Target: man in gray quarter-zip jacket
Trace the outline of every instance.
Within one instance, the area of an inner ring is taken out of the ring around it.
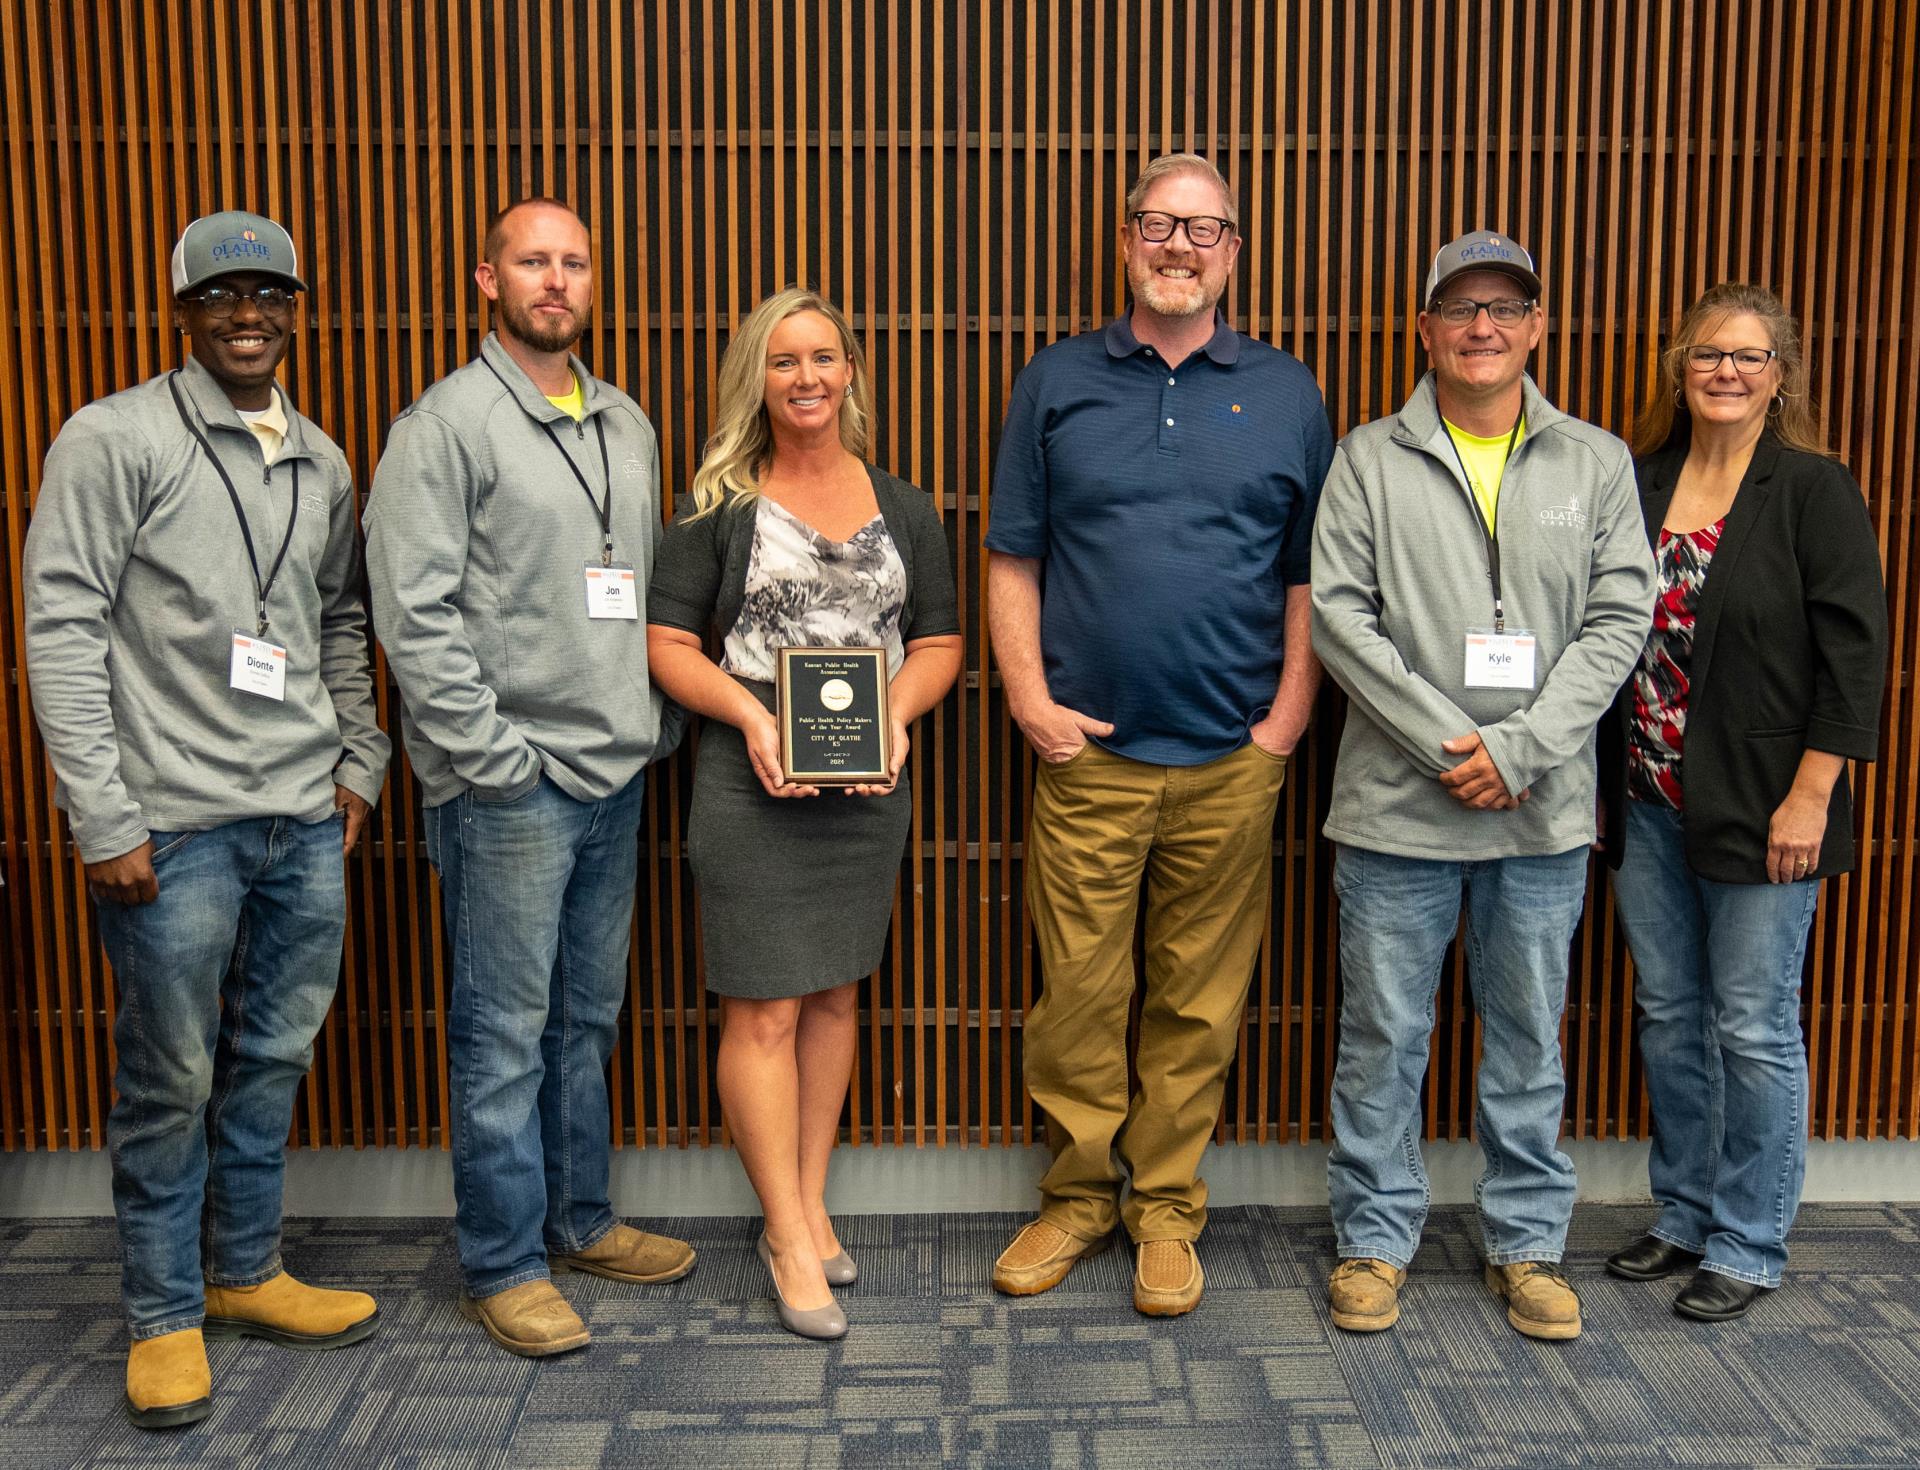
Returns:
[[[1506,1303],[1509,1324],[1532,1337],[1569,1339],[1582,1329],[1577,1295],[1558,1269],[1575,1190],[1573,1165],[1557,1145],[1565,1084],[1557,1034],[1595,824],[1594,731],[1638,655],[1650,624],[1655,585],[1627,447],[1616,438],[1553,409],[1524,372],[1542,329],[1540,281],[1526,252],[1508,237],[1476,230],[1441,249],[1430,272],[1419,328],[1433,368],[1398,414],[1353,430],[1338,448],[1316,520],[1312,575],[1314,649],[1349,699],[1325,834],[1336,843],[1343,995],[1328,1180],[1340,1261],[1330,1284],[1333,1322],[1346,1330],[1379,1330],[1398,1320],[1398,1291],[1418,1243],[1429,1196],[1420,1154],[1420,1095],[1440,967],[1466,901],[1469,974],[1484,1033],[1476,1122],[1488,1165],[1477,1189],[1489,1287]]]
[[[668,1282],[693,1268],[691,1248],[615,1221],[609,1198],[609,1108],[605,1073],[626,981],[646,765],[673,749],[681,718],[649,684],[643,600],[662,526],[656,436],[638,405],[570,355],[592,312],[593,272],[587,229],[566,204],[537,198],[507,208],[490,227],[474,279],[497,308],[497,333],[484,339],[479,357],[433,386],[394,424],[364,515],[376,628],[401,691],[403,740],[424,789],[427,853],[440,874],[453,971],[448,1032],[457,1233],[464,1283],[461,1308],[507,1350],[536,1357],[585,1346],[588,1329],[550,1282],[550,1265],[635,1282]]]
[[[80,409],[51,446],[27,536],[23,585],[31,694],[117,982],[115,1102],[108,1123],[129,1335],[126,1411],[143,1428],[191,1423],[212,1409],[202,1325],[314,1348],[344,1345],[372,1332],[378,1311],[365,1293],[308,1288],[283,1272],[279,1251],[282,1172],[295,1092],[337,985],[345,920],[344,859],[381,789],[391,747],[375,722],[352,487],[343,454],[274,384],[297,320],[298,262],[285,230],[258,215],[230,211],[193,221],[173,250],[172,283],[192,352],[184,367]]]

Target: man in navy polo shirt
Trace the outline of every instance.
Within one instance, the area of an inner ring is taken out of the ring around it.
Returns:
[[[1320,673],[1310,648],[1309,560],[1315,504],[1332,456],[1332,436],[1316,381],[1297,359],[1237,332],[1215,311],[1240,248],[1232,191],[1206,159],[1180,153],[1150,163],[1128,194],[1122,248],[1133,300],[1127,316],[1039,352],[1017,380],[1004,429],[990,508],[989,626],[1011,714],[1040,759],[1026,848],[1026,898],[1043,965],[1043,992],[1024,1022],[1025,1082],[1047,1115],[1054,1162],[1042,1182],[1042,1208],[995,1263],[993,1285],[1016,1296],[1049,1290],[1123,1224],[1137,1246],[1134,1303],[1148,1315],[1179,1315],[1199,1303],[1204,1279],[1194,1245],[1205,1224],[1206,1187],[1196,1173],[1218,1110],[1268,906],[1274,812],[1288,757],[1307,726]],[[1141,881],[1146,885],[1146,989],[1137,1054],[1139,1088],[1129,1096],[1126,1035]]]

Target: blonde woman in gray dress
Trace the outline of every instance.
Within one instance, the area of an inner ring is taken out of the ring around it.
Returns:
[[[695,776],[688,845],[699,897],[708,986],[723,998],[717,1085],[735,1146],[762,1205],[765,1227],[759,1243],[783,1325],[804,1337],[840,1337],[848,1323],[831,1289],[857,1276],[824,1204],[826,1178],[857,1043],[857,985],[880,963],[912,807],[904,768],[910,725],[950,689],[963,659],[950,550],[930,497],[868,462],[871,410],[863,358],[844,316],[818,294],[789,288],[759,304],[731,342],[720,370],[718,418],[702,464],[659,549],[648,597],[650,675],[670,697],[705,718]],[[778,649],[788,646],[883,647],[888,651],[892,781],[825,795],[783,771],[773,705]]]

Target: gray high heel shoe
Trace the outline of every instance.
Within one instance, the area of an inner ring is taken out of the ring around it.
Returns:
[[[797,1309],[788,1304],[780,1290],[769,1244],[763,1231],[756,1244],[756,1249],[772,1280],[777,1313],[782,1326],[791,1333],[812,1339],[831,1340],[844,1336],[848,1329],[847,1319],[837,1300],[821,1308],[805,1310]]]
[[[859,1271],[856,1263],[843,1248],[835,1257],[823,1259],[822,1266],[826,1279],[831,1286],[839,1287],[853,1284],[858,1280]]]

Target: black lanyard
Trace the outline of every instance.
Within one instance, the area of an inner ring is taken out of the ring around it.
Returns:
[[[177,368],[168,375],[168,386],[180,418],[216,470],[228,495],[240,527],[251,567],[256,594],[257,626],[255,635],[264,638],[268,630],[267,602],[293,537],[300,504],[298,458],[291,463],[292,501],[285,534],[266,580],[262,583],[257,555],[248,520],[236,488],[228,472],[188,412],[176,382],[179,372]],[[270,466],[262,482],[270,485]]]
[[[1497,501],[1492,526],[1483,514],[1473,487],[1473,476],[1461,453],[1451,427],[1443,423],[1448,441],[1462,470],[1475,520],[1482,531],[1487,550],[1494,605],[1494,632],[1504,633],[1504,613],[1501,586],[1500,562],[1497,535]],[[1502,463],[1501,478],[1503,487],[1506,469],[1511,460],[1524,419],[1524,408],[1510,433]]]
[[[602,534],[602,566],[610,566],[612,562],[613,540],[611,528],[613,484],[603,423],[600,415],[595,415],[593,421],[598,441],[606,488],[604,497],[596,497],[588,481],[547,422],[540,420],[540,426],[567,465],[599,517]],[[482,357],[482,361],[510,394],[514,391],[493,365]]]

